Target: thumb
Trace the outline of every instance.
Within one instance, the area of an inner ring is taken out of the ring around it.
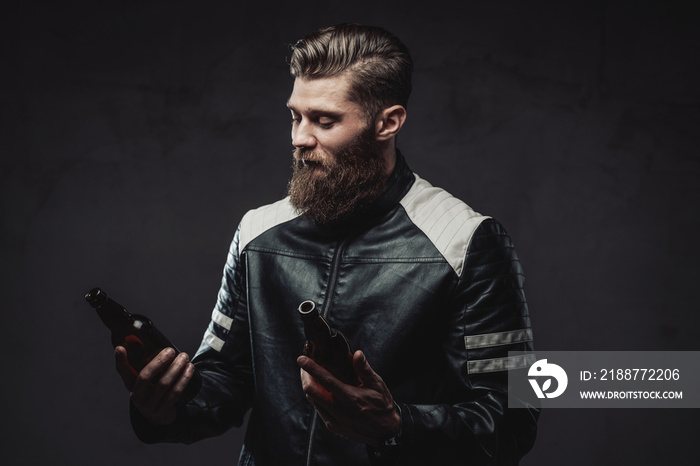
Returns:
[[[121,346],[117,346],[115,349],[115,363],[117,371],[121,377],[127,390],[131,391],[137,377],[138,373],[129,363],[127,355],[127,350]]]
[[[356,373],[362,382],[364,386],[371,388],[380,388],[383,384],[382,380],[374,371],[368,362],[366,357],[362,351],[358,349],[353,356],[353,366]]]

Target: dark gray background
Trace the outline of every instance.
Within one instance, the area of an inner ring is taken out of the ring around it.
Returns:
[[[407,42],[416,62],[415,89],[399,144],[415,172],[504,223],[514,240],[527,276],[526,289],[539,350],[698,350],[698,205],[699,195],[699,24],[690,2],[592,1],[377,2],[73,1],[4,2],[0,15],[2,252],[2,454],[2,464],[132,465],[163,464],[181,465],[232,464],[238,456],[242,429],[192,446],[139,444],[128,427],[127,394],[114,371],[108,333],[82,300],[87,289],[99,285],[134,312],[147,313],[183,350],[194,351],[210,317],[229,241],[245,210],[283,197],[290,166],[289,114],[284,104],[293,84],[286,69],[287,45],[320,26],[351,21],[385,26]],[[550,410],[543,414],[538,442],[524,465],[697,464],[696,410]]]

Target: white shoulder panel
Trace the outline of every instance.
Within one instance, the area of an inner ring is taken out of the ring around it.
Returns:
[[[468,246],[477,227],[488,217],[480,215],[463,202],[442,189],[434,187],[414,173],[415,181],[408,193],[400,202],[411,220],[430,240],[451,266],[457,275],[461,276]]]
[[[290,220],[298,216],[295,212],[290,203],[288,197],[272,204],[267,205],[247,212],[242,219],[239,237],[238,254],[243,251],[248,243],[266,231],[280,224]]]

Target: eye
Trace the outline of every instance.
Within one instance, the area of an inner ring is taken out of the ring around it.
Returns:
[[[335,121],[331,119],[325,118],[321,118],[316,121],[317,125],[323,129],[329,129],[333,127],[335,123]]]

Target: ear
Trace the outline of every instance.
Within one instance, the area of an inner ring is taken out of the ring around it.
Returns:
[[[384,109],[377,115],[375,122],[377,140],[381,141],[385,141],[395,137],[398,133],[406,120],[406,109],[400,105],[395,105]]]

